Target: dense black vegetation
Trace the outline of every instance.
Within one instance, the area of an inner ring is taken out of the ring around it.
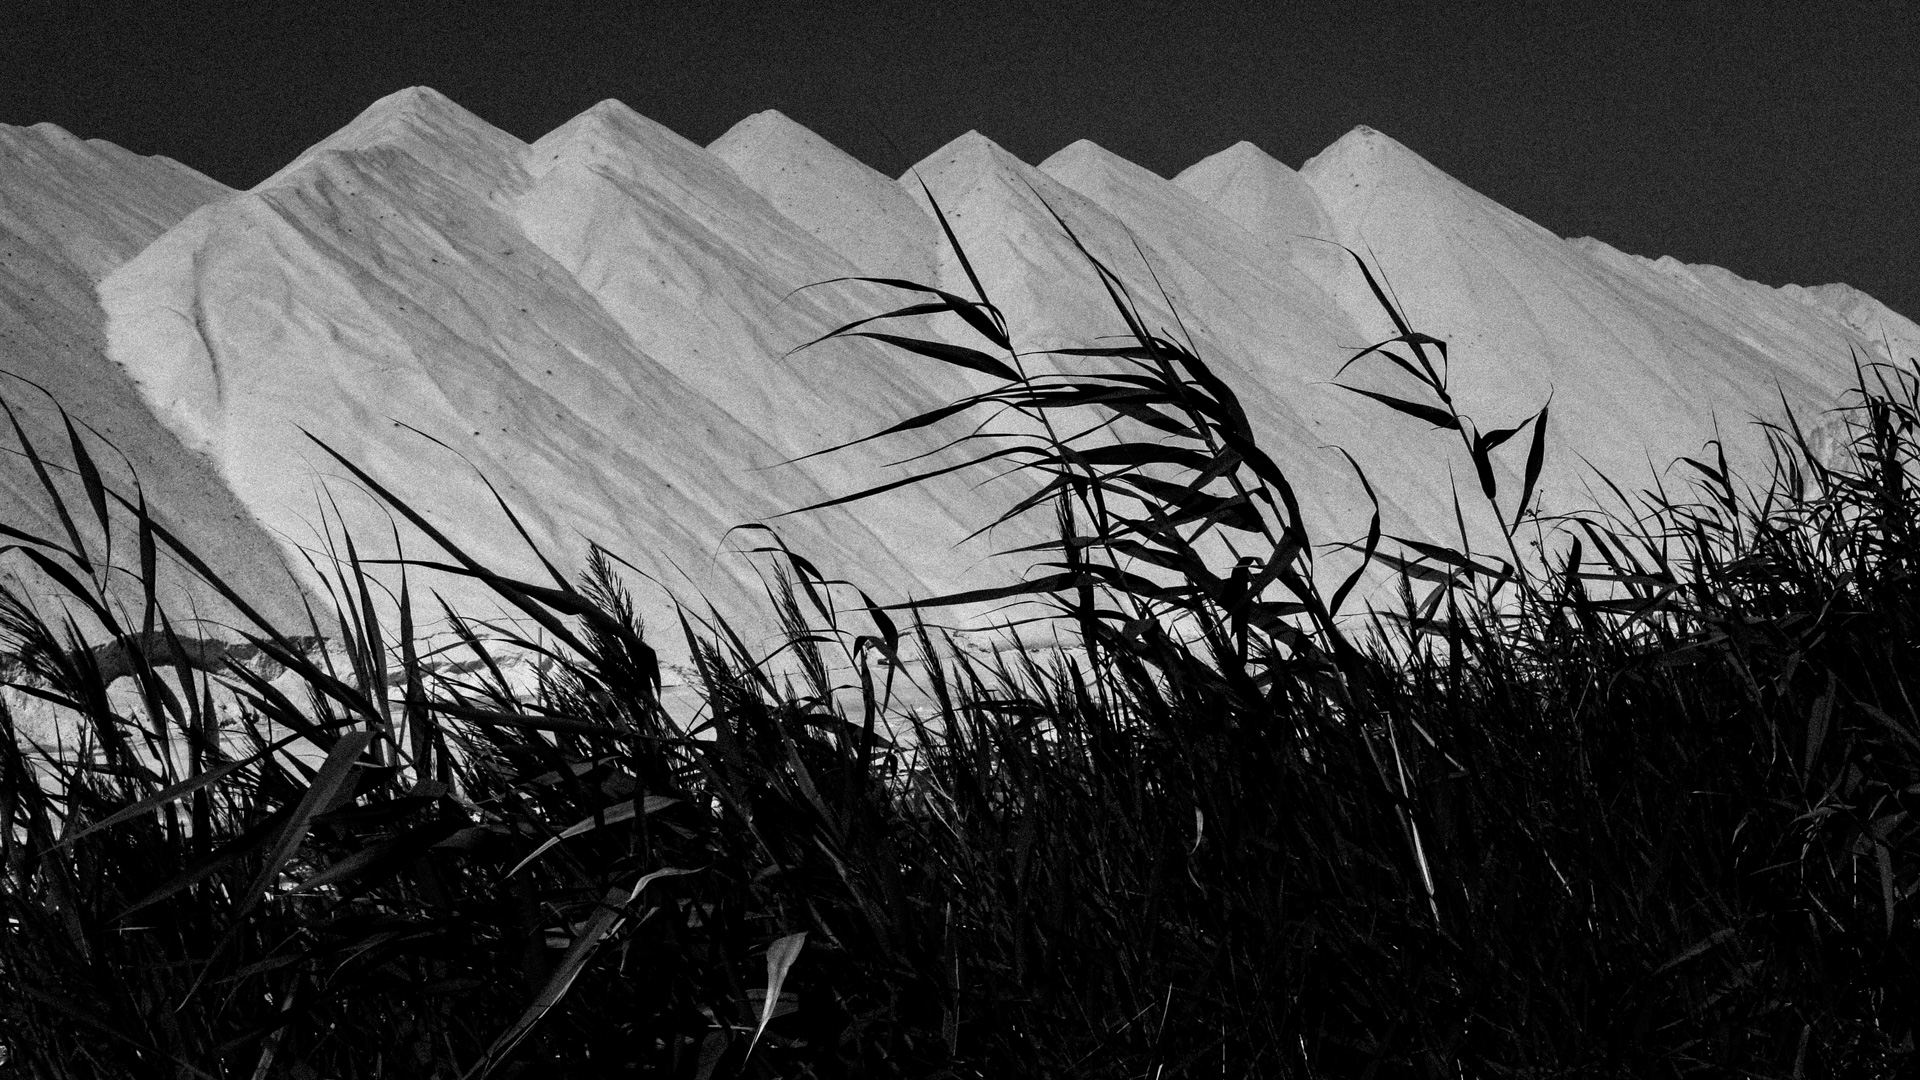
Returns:
[[[994,352],[889,335],[902,350],[993,375],[998,387],[939,413],[998,416],[979,456],[1036,478],[1010,512],[1055,514],[1060,537],[1028,581],[919,606],[1021,599],[1044,606],[1073,649],[980,656],[770,543],[769,610],[785,641],[770,657],[716,619],[640,628],[624,597],[619,559],[596,549],[582,580],[507,581],[443,543],[446,570],[485,581],[526,620],[485,626],[419,604],[421,567],[400,568],[391,604],[349,543],[337,571],[338,620],[296,629],[254,624],[246,652],[198,651],[153,603],[120,610],[80,537],[6,536],[117,642],[90,650],[75,623],[0,592],[0,627],[16,693],[72,711],[80,745],[25,746],[0,711],[0,1077],[683,1077],[1892,1076],[1914,1065],[1920,788],[1919,373],[1871,364],[1841,411],[1846,445],[1820,454],[1790,415],[1770,429],[1773,469],[1748,486],[1711,453],[1685,463],[1687,489],[1620,497],[1612,510],[1544,521],[1531,509],[1549,416],[1483,432],[1452,409],[1442,344],[1407,327],[1356,361],[1392,365],[1411,390],[1380,402],[1458,448],[1480,484],[1462,503],[1496,553],[1370,534],[1340,545],[1309,533],[1283,467],[1262,453],[1232,393],[1190,349],[1144,325],[1121,282],[1090,258],[1134,332],[1131,342],[1058,356],[1036,374],[975,280],[975,300],[893,282],[921,299],[889,317],[958,314]],[[136,499],[103,488],[77,433],[64,467],[28,444],[52,498],[126,540],[149,582],[159,557],[188,558]],[[670,633],[692,648],[705,705],[689,727],[661,709],[653,647]],[[1494,454],[1523,461],[1524,491],[1499,490]],[[422,650],[429,614],[453,644]]]

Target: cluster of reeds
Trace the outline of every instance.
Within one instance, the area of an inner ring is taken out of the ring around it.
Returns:
[[[341,463],[443,552],[399,567],[390,604],[348,538],[333,582],[337,614],[293,633],[255,618],[241,653],[196,642],[150,599],[159,559],[179,559],[224,586],[132,498],[108,489],[76,432],[65,471],[20,436],[54,504],[132,539],[147,602],[122,612],[81,532],[6,537],[85,616],[60,619],[0,591],[11,691],[65,710],[76,744],[27,746],[0,711],[0,1076],[65,1077],[903,1076],[932,1077],[1895,1075],[1914,1063],[1920,713],[1915,458],[1920,446],[1920,373],[1872,365],[1842,412],[1847,445],[1823,458],[1789,415],[1771,430],[1773,469],[1750,485],[1703,456],[1684,492],[1621,496],[1612,510],[1545,522],[1530,512],[1548,417],[1483,432],[1452,408],[1442,344],[1395,318],[1396,337],[1362,354],[1415,382],[1382,404],[1459,439],[1507,549],[1493,554],[1391,536],[1375,518],[1363,538],[1314,537],[1283,466],[1263,453],[1233,392],[1188,345],[1145,323],[1119,278],[1089,254],[1130,334],[1125,344],[1026,358],[977,278],[972,298],[896,281],[922,299],[878,319],[957,314],[984,347],[843,327],[996,378],[997,387],[895,428],[990,413],[980,461],[1038,476],[1008,513],[1051,513],[1060,526],[1035,575],[1004,587],[887,608],[771,543],[769,604],[782,644],[764,656],[722,619],[681,621],[705,704],[690,722],[660,707],[656,628],[635,623],[616,556],[595,548],[580,580],[512,581],[475,562],[348,460]],[[1079,649],[979,658],[927,624],[924,609],[1002,600],[1039,604]],[[484,581],[523,621],[482,624],[436,610],[444,641],[423,647],[413,587],[429,571]],[[1524,491],[1499,492],[1490,455],[1525,432]],[[1385,570],[1400,586],[1362,610],[1356,590]]]

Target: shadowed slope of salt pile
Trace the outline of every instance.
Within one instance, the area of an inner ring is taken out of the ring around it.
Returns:
[[[937,223],[898,184],[774,109],[745,118],[707,148],[727,164],[745,184],[765,197],[775,208],[856,267],[861,275],[931,282],[943,243]]]
[[[302,609],[275,544],[226,488],[208,462],[191,453],[147,408],[127,377],[105,357],[104,314],[95,298],[95,284],[194,209],[232,194],[229,189],[168,158],[141,157],[104,142],[79,139],[48,123],[25,129],[0,125],[0,369],[43,386],[80,421],[132,461],[158,522],[228,569],[231,582],[276,618],[297,619]],[[37,450],[55,462],[78,526],[96,559],[106,550],[80,484],[60,466],[71,462],[65,430],[45,397],[18,380],[5,379],[0,392],[14,406]],[[8,428],[0,464],[0,500],[7,505],[6,524],[65,542],[65,534],[47,495]],[[217,622],[232,622],[232,614],[215,595],[164,560],[162,596],[179,619],[198,612]],[[109,486],[131,498],[134,482],[121,458],[92,436],[85,436]],[[116,561],[137,560],[130,518],[116,523]],[[120,595],[138,614],[138,590],[127,588]],[[216,635],[222,630],[209,624],[191,632]]]

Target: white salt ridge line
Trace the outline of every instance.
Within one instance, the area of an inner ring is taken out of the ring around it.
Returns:
[[[539,573],[489,503],[385,417],[415,416],[499,481],[545,547],[572,554],[582,531],[663,569],[706,562],[722,526],[876,481],[872,459],[858,454],[788,470],[750,471],[820,438],[879,426],[982,381],[878,349],[846,346],[782,371],[772,357],[828,325],[879,310],[884,300],[814,289],[768,307],[776,293],[854,268],[931,266],[956,292],[968,289],[919,202],[918,179],[933,183],[994,293],[1034,346],[1078,345],[1121,330],[1103,294],[1028,187],[1038,190],[1157,306],[1131,248],[1136,237],[1286,463],[1336,515],[1361,511],[1328,442],[1384,450],[1383,495],[1415,518],[1450,447],[1403,417],[1354,415],[1356,403],[1314,381],[1386,326],[1344,255],[1301,234],[1373,246],[1418,325],[1453,341],[1462,397],[1485,427],[1518,419],[1560,387],[1550,489],[1572,502],[1582,438],[1630,484],[1646,459],[1693,451],[1713,431],[1708,408],[1772,412],[1776,380],[1793,401],[1830,405],[1846,350],[1898,316],[1845,287],[1772,291],[1719,270],[1643,260],[1558,238],[1467,189],[1378,132],[1359,129],[1295,173],[1243,143],[1166,181],[1085,143],[1034,169],[973,133],[935,154],[901,184],[887,181],[782,116],[752,116],[706,152],[615,102],[597,106],[531,147],[421,87],[385,99],[254,191],[186,222],[107,283],[126,317],[114,329],[169,422],[244,483],[250,505],[272,505],[290,541],[306,537],[314,461],[288,456],[287,426],[315,412],[348,452],[435,507],[438,521],[518,573]],[[797,547],[829,568],[916,590],[954,579],[997,580],[1003,568],[940,553],[926,536],[982,520],[1008,497],[957,483],[863,507],[833,523],[787,519]],[[736,567],[722,609],[756,611],[757,581]],[[364,507],[349,513],[362,544],[385,518]],[[935,332],[963,337],[950,317]]]
[[[792,456],[875,431],[912,411],[939,405],[958,384],[933,363],[902,364],[884,350],[858,342],[822,346],[785,360],[786,351],[858,316],[861,309],[846,301],[847,288],[795,289],[858,270],[782,215],[708,152],[615,103],[604,103],[540,140],[535,149],[541,180],[515,206],[521,226],[589,289],[639,346]]]
[[[251,189],[257,193],[294,180],[316,161],[332,153],[357,153],[387,147],[405,151],[434,173],[485,197],[504,198],[524,188],[529,179],[526,171],[530,149],[527,144],[469,112],[432,88],[416,86],[385,96],[361,112],[353,121],[303,152],[299,157]]]
[[[1864,292],[1843,282],[1815,286],[1783,285],[1778,290],[1781,294],[1836,316],[1846,325],[1871,342],[1882,345],[1883,337],[1893,343],[1895,358],[1905,357],[1920,348],[1920,325],[1896,312]],[[1883,345],[1880,355],[1883,359],[1888,355]]]
[[[1174,184],[1192,193],[1196,198],[1241,227],[1312,280],[1367,333],[1378,333],[1388,324],[1357,271],[1351,254],[1339,247],[1340,231],[1313,188],[1302,175],[1244,140],[1188,167],[1174,177]]]
[[[1294,483],[1316,542],[1349,540],[1363,535],[1369,506],[1345,459],[1326,444],[1350,437],[1337,423],[1347,405],[1336,401],[1316,412],[1301,407],[1301,388],[1316,358],[1330,372],[1359,332],[1288,264],[1181,189],[1087,144],[1050,165],[1122,212],[1026,164],[977,133],[970,133],[915,167],[949,217],[994,300],[1003,306],[1022,349],[1120,343],[1126,328],[1080,254],[1064,239],[1048,207],[1066,219],[1088,248],[1128,281],[1150,327],[1180,337],[1183,332],[1140,261],[1143,250],[1202,354],[1238,392],[1258,437]],[[949,257],[941,271],[949,289],[967,289],[958,263]],[[1034,358],[1034,366],[1066,369],[1080,360]],[[1341,575],[1347,560],[1335,558],[1324,565],[1326,575]]]
[[[892,374],[906,369],[871,348],[857,384],[834,374],[830,356],[780,368],[779,346],[753,334],[783,307],[764,267],[786,258],[791,278],[847,265],[772,210],[709,154],[616,107],[603,106],[527,155],[534,167],[511,200],[459,180],[486,172],[457,153],[475,138],[419,152],[408,144],[424,131],[475,127],[442,99],[410,94],[401,104],[430,114],[410,120],[381,103],[382,136],[363,149],[339,141],[271,184],[195,215],[107,283],[116,343],[154,403],[292,543],[313,541],[313,478],[343,472],[298,442],[297,427],[310,429],[389,484],[490,565],[538,580],[543,576],[481,486],[453,457],[393,423],[405,419],[465,454],[523,514],[540,548],[575,568],[589,536],[678,586],[684,569],[730,619],[764,627],[762,589],[752,566],[737,558],[710,565],[727,528],[871,484],[870,474],[830,458],[803,469],[755,469],[869,430],[942,398]],[[987,504],[952,512],[928,493],[909,489],[880,505],[786,519],[782,530],[830,575],[851,577],[879,596],[946,592],[985,559],[960,560],[933,541],[973,528]],[[384,547],[385,515],[352,497],[340,505],[364,554]],[[675,351],[679,371],[658,364],[621,324],[646,334],[649,324],[693,325],[692,333],[653,341]],[[641,613],[675,649],[674,617],[663,595],[647,593]],[[691,293],[676,293],[659,282],[699,258],[706,274]],[[743,255],[748,240],[778,224],[785,248]],[[498,607],[482,588],[447,588],[484,612]],[[659,239],[676,241],[680,257],[666,265],[646,262]],[[701,191],[720,205],[694,218],[687,190]],[[689,357],[688,346],[718,337],[722,350]],[[743,352],[760,360],[708,379],[711,367],[738,364]],[[767,408],[750,408],[768,382],[779,392]],[[842,321],[816,312],[809,335]],[[809,426],[781,431],[782,408]],[[746,313],[718,301],[745,296]],[[804,314],[813,300],[784,304]]]
[[[1332,238],[1334,224],[1311,186],[1299,173],[1268,155],[1250,142],[1241,141],[1188,167],[1174,177],[1173,182],[1255,236],[1273,244],[1281,251],[1291,251],[1290,237]]]
[[[745,118],[707,148],[729,165],[742,182],[765,197],[777,210],[846,259],[864,275],[930,283],[936,271],[936,255],[943,243],[937,223],[890,179],[773,109]]]
[[[1755,464],[1760,442],[1747,424],[1750,415],[1774,416],[1781,393],[1798,408],[1821,409],[1833,404],[1847,366],[1848,329],[1802,305],[1750,295],[1741,314],[1730,318],[1693,289],[1640,272],[1625,273],[1471,190],[1383,134],[1358,128],[1302,167],[1301,174],[1313,185],[1348,245],[1374,251],[1416,326],[1450,341],[1461,408],[1487,427],[1524,417],[1553,393],[1555,425],[1543,491],[1551,508],[1584,505],[1589,477],[1582,456],[1627,488],[1649,481],[1648,464],[1695,452],[1720,429],[1737,461]],[[1772,323],[1765,341],[1735,324]]]
[[[532,155],[540,180],[516,205],[516,217],[529,237],[567,268],[642,348],[790,460],[863,437],[966,392],[969,385],[940,364],[856,340],[827,343],[788,357],[790,349],[870,312],[874,290],[862,290],[850,299],[845,285],[796,292],[800,286],[857,273],[856,268],[785,217],[712,154],[614,102],[605,102],[539,140]],[[926,595],[989,582],[1008,568],[982,565],[992,552],[983,540],[952,551],[953,544],[998,510],[1000,496],[955,479],[890,492],[849,512],[913,570],[911,580],[886,580],[883,587]],[[811,477],[825,492],[849,493],[876,483],[892,460],[936,450],[947,438],[938,431],[924,431],[770,470],[763,481],[784,487],[789,473]]]
[[[106,285],[117,349],[142,376],[157,408],[218,460],[231,483],[293,542],[311,542],[315,477],[343,473],[300,442],[302,425],[390,484],[491,565],[525,576],[543,576],[479,483],[455,457],[394,424],[402,419],[450,443],[499,486],[545,548],[577,556],[582,533],[624,548],[679,557],[697,571],[736,512],[775,512],[774,503],[727,481],[773,452],[741,453],[760,442],[632,347],[617,325],[491,201],[446,178],[403,147],[387,144],[320,155],[263,190],[208,209],[155,245]],[[359,543],[377,547],[388,528],[384,514],[358,499],[341,504]],[[450,587],[447,592],[491,608],[484,590]],[[673,626],[666,609],[654,602],[652,625]],[[193,325],[171,314],[183,309],[207,313]]]
[[[1314,509],[1327,516],[1312,522],[1319,538],[1359,536],[1372,509],[1345,458],[1331,447],[1336,443],[1355,455],[1372,475],[1406,472],[1406,441],[1378,423],[1375,408],[1327,381],[1368,333],[1344,316],[1337,302],[1290,259],[1284,247],[1268,245],[1182,187],[1084,140],[1044,161],[1039,170],[1069,186],[1113,215],[1144,249],[1155,275],[1172,296],[1202,355],[1238,393],[1259,438]],[[1382,491],[1382,513],[1388,519],[1414,524],[1448,518],[1432,487],[1445,488],[1445,475],[1427,476],[1432,485],[1405,481]],[[1138,255],[1113,250],[1129,238],[1100,237],[1115,266],[1139,265]]]

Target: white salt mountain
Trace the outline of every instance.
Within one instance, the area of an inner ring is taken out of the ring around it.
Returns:
[[[132,463],[159,523],[226,570],[233,582],[296,633],[302,612],[278,547],[207,461],[191,452],[153,413],[124,373],[105,357],[105,317],[94,291],[105,276],[197,207],[229,197],[231,190],[171,159],[139,156],[98,140],[82,140],[49,123],[24,129],[0,125],[0,371],[0,395],[12,407],[70,507],[72,521],[97,565],[110,554],[120,566],[138,568],[138,540],[130,515],[111,509],[112,532],[103,536],[83,485],[72,469],[68,432],[49,400],[25,380],[40,385],[70,412],[103,477],[114,489],[132,497],[134,489],[126,464]],[[67,544],[69,534],[9,426],[0,458],[0,497],[7,510],[0,523]],[[161,597],[176,618],[234,619],[226,604],[162,557]],[[120,603],[140,622],[141,593],[118,574],[109,576]],[[30,592],[42,593],[44,581],[12,555],[5,569],[26,576]]]
[[[1387,136],[1360,127],[1301,168],[1346,245],[1376,255],[1413,324],[1451,342],[1455,388],[1466,412],[1490,421],[1518,418],[1552,394],[1558,483],[1571,486],[1587,478],[1583,460],[1630,488],[1648,481],[1648,462],[1667,463],[1719,435],[1737,460],[1753,463],[1758,443],[1753,418],[1780,418],[1782,398],[1807,419],[1835,405],[1854,377],[1849,350],[1868,360],[1889,355],[1878,331],[1885,330],[1897,359],[1920,347],[1920,328],[1894,315],[1871,334],[1776,290],[1712,267],[1696,274],[1667,259],[1658,264],[1622,254],[1594,241],[1565,241],[1471,190]],[[1559,509],[1581,502],[1570,490],[1552,501]]]
[[[1549,511],[1588,506],[1596,468],[1631,489],[1650,482],[1649,462],[1667,463],[1718,436],[1727,439],[1735,460],[1753,465],[1761,442],[1750,420],[1778,416],[1783,397],[1811,421],[1854,379],[1847,352],[1885,356],[1885,346],[1785,293],[1723,272],[1673,274],[1588,241],[1566,242],[1462,185],[1391,139],[1362,127],[1295,172],[1244,143],[1197,164],[1169,184],[1084,143],[1067,148],[1041,167],[1112,213],[1141,241],[1155,270],[1181,287],[1187,312],[1234,292],[1211,281],[1185,286],[1200,261],[1236,250],[1174,195],[1181,188],[1234,223],[1321,290],[1300,311],[1300,282],[1235,270],[1242,308],[1303,327],[1320,324],[1322,343],[1340,333],[1336,305],[1369,344],[1396,332],[1348,254],[1322,241],[1333,240],[1374,260],[1415,327],[1450,342],[1452,388],[1463,410],[1485,430],[1521,421],[1552,397],[1548,466],[1538,494]],[[1439,433],[1327,383],[1345,355],[1338,349],[1303,347],[1217,307],[1193,321],[1214,330],[1221,355],[1269,358],[1265,384],[1314,417],[1339,417],[1334,441],[1351,451],[1412,520],[1387,518],[1389,530],[1419,536],[1422,523],[1450,529],[1448,464],[1459,471],[1471,528],[1479,492],[1460,448]],[[1376,358],[1347,371],[1341,381],[1425,400],[1410,381]],[[1920,344],[1914,325],[1896,316],[1882,319],[1900,357]],[[1511,444],[1499,477],[1512,509],[1520,444]],[[1300,470],[1310,488],[1342,479]],[[1363,420],[1342,409],[1357,405],[1368,412]]]
[[[943,243],[938,226],[899,184],[776,111],[766,110],[741,121],[707,148],[780,212],[858,268],[865,276],[932,282]]]
[[[291,541],[323,546],[315,481],[344,472],[301,436],[304,429],[370,473],[486,565],[536,581],[542,568],[475,473],[485,476],[522,519],[534,547],[576,570],[587,540],[597,540],[697,603],[702,596],[736,619],[761,609],[754,565],[719,552],[731,529],[868,484],[884,463],[879,447],[783,467],[780,462],[862,435],[941,401],[955,386],[930,362],[903,364],[878,349],[836,344],[783,360],[783,352],[865,311],[824,307],[825,289],[789,296],[798,286],[856,269],[776,211],[709,153],[612,102],[597,107],[529,147],[428,90],[394,95],[254,190],[200,209],[103,284],[113,350],[165,421],[217,465],[233,491]],[[988,549],[950,550],[989,507],[956,483],[947,501],[911,487],[865,511],[833,510],[783,520],[782,533],[825,571],[903,595],[952,590],[979,578]],[[387,511],[344,485],[330,505],[365,554],[386,553]],[[670,638],[675,622],[666,596],[649,588],[636,597],[648,624]],[[457,605],[488,610],[484,589],[434,581]],[[402,530],[408,555],[444,558]],[[931,390],[912,381],[915,371],[938,375]]]
[[[1768,289],[1719,270],[1637,259],[1591,241],[1564,241],[1474,193],[1385,136],[1360,128],[1297,172],[1242,143],[1167,180],[1083,142],[1034,167],[970,133],[894,182],[776,113],[753,115],[705,150],[614,102],[600,104],[531,145],[418,88],[385,99],[250,192],[235,193],[99,147],[120,172],[56,156],[31,185],[0,175],[16,231],[46,233],[67,209],[17,191],[56,191],[82,208],[106,253],[87,264],[70,244],[54,257],[67,275],[8,276],[12,309],[61,305],[93,336],[92,368],[67,360],[49,340],[23,338],[14,370],[64,372],[67,400],[116,384],[125,424],[174,440],[174,506],[231,505],[273,531],[280,551],[255,540],[248,568],[302,567],[336,512],[365,556],[390,554],[390,517],[299,432],[308,430],[374,476],[485,563],[535,581],[545,573],[478,476],[492,481],[540,549],[573,574],[591,539],[748,625],[767,626],[753,567],[721,548],[765,541],[729,528],[896,477],[885,463],[938,446],[934,431],[785,466],[779,463],[899,422],[984,381],[865,341],[788,351],[842,323],[917,299],[861,285],[801,286],[853,274],[926,280],[968,291],[920,189],[938,198],[1024,350],[1093,344],[1124,329],[1053,211],[1128,281],[1151,321],[1193,341],[1241,395],[1265,444],[1299,485],[1322,541],[1357,536],[1369,507],[1337,445],[1367,468],[1391,533],[1444,536],[1452,519],[1449,462],[1471,496],[1471,469],[1445,434],[1329,384],[1351,352],[1393,333],[1340,243],[1374,255],[1417,328],[1452,342],[1453,388],[1483,428],[1520,420],[1554,396],[1547,507],[1581,505],[1588,459],[1628,486],[1720,431],[1751,461],[1750,415],[1777,416],[1780,395],[1807,416],[1831,406],[1853,376],[1848,354],[1908,356],[1920,329],[1846,287]],[[884,601],[1011,580],[1023,566],[986,553],[1035,541],[1046,522],[954,546],[1014,497],[1008,485],[954,477],[859,504],[775,522],[796,549]],[[671,609],[660,592],[637,597],[658,645],[674,646]],[[415,596],[438,587],[459,607],[491,609],[478,588],[414,577]],[[1385,365],[1363,361],[1342,380],[1405,393]],[[946,315],[927,326],[876,327],[979,344]],[[102,337],[133,385],[95,379]],[[208,528],[204,543],[246,544],[247,530]],[[400,529],[407,555],[442,557],[412,531]],[[0,478],[26,492],[17,461]],[[1518,478],[1501,476],[1509,507]]]

